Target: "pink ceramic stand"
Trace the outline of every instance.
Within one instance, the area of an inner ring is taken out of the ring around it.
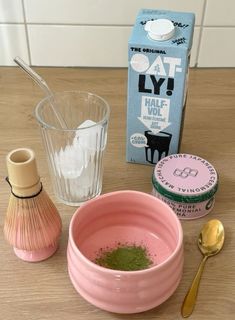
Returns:
[[[56,245],[45,248],[40,250],[32,251],[21,250],[16,248],[13,248],[15,253],[17,257],[25,261],[30,262],[38,262],[46,259],[53,255],[56,251],[58,247],[57,243]]]

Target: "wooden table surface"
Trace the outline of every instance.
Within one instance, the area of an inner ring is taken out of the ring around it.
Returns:
[[[185,260],[183,278],[176,292],[162,305],[146,313],[131,315],[121,315],[109,313],[98,309],[85,301],[77,293],[71,284],[67,271],[66,252],[69,222],[76,208],[58,203],[53,194],[38,126],[33,115],[35,105],[42,97],[42,92],[20,69],[11,67],[2,67],[0,71],[0,152],[1,161],[0,172],[1,177],[0,186],[0,319],[7,320],[45,320],[49,319],[68,320],[78,319],[83,320],[135,319],[148,320],[153,319],[170,320],[181,319],[180,310],[181,304],[202,257],[196,244],[198,234],[203,224],[211,218],[218,218],[224,223],[226,235],[224,247],[220,254],[208,260],[203,275],[196,307],[191,319],[201,320],[234,319],[235,307],[235,153],[235,69],[194,69],[190,71],[189,91],[181,151],[198,155],[210,161],[218,171],[220,179],[215,207],[209,215],[200,219],[182,222],[184,232]],[[23,262],[15,256],[10,246],[4,239],[2,229],[10,190],[4,179],[6,175],[5,156],[11,150],[20,147],[29,147],[35,150],[39,171],[45,188],[55,203],[62,217],[63,223],[63,232],[59,249],[54,256],[47,260],[36,264]],[[34,68],[43,76],[54,91],[71,90],[86,90],[94,92],[103,97],[110,103],[111,109],[108,144],[105,156],[104,176],[102,193],[118,190],[131,189],[151,193],[151,166],[126,163],[125,156],[127,69]]]

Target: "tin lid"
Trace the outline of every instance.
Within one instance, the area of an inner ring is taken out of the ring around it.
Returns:
[[[198,156],[187,154],[175,154],[164,158],[160,161],[159,161],[155,167],[152,179],[154,188],[162,195],[174,201],[191,203],[200,202],[210,199],[216,192],[218,187],[218,176],[214,167],[206,160]]]
[[[170,40],[168,39],[172,38],[175,32],[175,28],[173,24],[170,20],[166,19],[157,19],[155,20],[151,20],[146,23],[145,27],[145,31],[147,31],[150,38],[154,40],[163,41]]]

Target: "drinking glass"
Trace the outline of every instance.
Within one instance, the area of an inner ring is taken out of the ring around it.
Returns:
[[[43,141],[46,152],[54,193],[61,202],[68,205],[79,206],[84,202],[95,197],[101,193],[102,186],[103,166],[103,157],[107,139],[107,131],[110,111],[108,103],[102,98],[92,93],[79,91],[69,91],[55,94],[45,98],[36,105],[35,116],[40,126]]]

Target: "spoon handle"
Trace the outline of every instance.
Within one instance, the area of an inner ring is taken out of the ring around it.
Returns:
[[[187,293],[183,302],[181,310],[181,313],[184,318],[188,317],[192,314],[196,301],[199,285],[201,277],[204,267],[206,261],[208,257],[206,256],[204,256],[200,264],[197,272],[192,283],[190,288]]]

